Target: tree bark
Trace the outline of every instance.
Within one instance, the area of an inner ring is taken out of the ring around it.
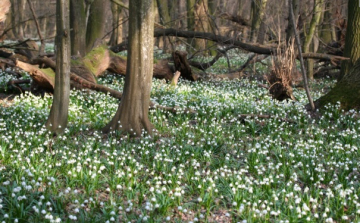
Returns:
[[[358,27],[360,20],[360,8],[358,4],[358,0],[349,0],[348,5],[348,18],[345,47],[345,56],[349,56],[350,60],[343,62],[341,71],[345,73],[343,76],[333,89],[332,89],[325,95],[320,98],[315,102],[316,106],[320,108],[328,104],[328,103],[335,104],[340,101],[341,105],[341,108],[346,110],[354,108],[360,108],[360,31]]]
[[[57,16],[56,19],[57,32],[56,41],[56,51],[57,57],[56,62],[57,66],[56,66],[55,85],[53,101],[49,116],[45,126],[54,134],[59,134],[63,133],[67,125],[70,88],[70,26],[69,15],[69,0],[57,0],[56,11]]]
[[[267,3],[267,0],[252,0],[251,7],[251,13],[252,21],[251,30],[250,41],[252,42],[256,42],[259,29],[264,17],[266,7]]]
[[[294,36],[294,29],[297,29],[297,27],[294,27],[290,20],[291,20],[290,17],[291,17],[290,12],[291,10],[289,9],[288,12],[289,13],[288,18],[288,25],[286,31],[286,43],[288,44]],[[292,4],[290,4],[289,3],[289,7],[292,5],[294,14],[295,22],[296,26],[298,24],[299,10],[300,7],[299,6],[300,3],[299,0],[292,0]]]
[[[340,79],[346,75],[349,71],[351,68],[360,57],[360,31],[359,27],[360,21],[360,11],[359,2],[356,0],[349,0],[348,5],[348,15],[347,28],[346,33],[345,40],[344,57],[348,57],[352,58],[348,61],[346,61],[342,62],[341,66]]]
[[[305,39],[303,48],[303,52],[305,53],[309,53],[310,51],[310,46],[313,40],[316,29],[319,24],[320,19],[322,11],[323,0],[314,0],[313,15],[310,23],[309,30],[304,32],[305,34]],[[306,61],[307,71],[307,75],[310,80],[314,80],[313,74],[314,62],[311,58]],[[306,28],[305,26],[304,29]]]
[[[70,16],[71,38],[71,55],[74,55],[82,57],[86,55],[86,17],[85,4],[83,0],[70,0]]]
[[[119,44],[122,40],[122,7],[119,5],[113,2],[111,3],[112,19],[112,32],[111,37],[109,43],[109,45],[115,45]]]
[[[148,117],[148,114],[150,102],[150,95],[152,79],[153,61],[153,41],[154,25],[153,0],[135,0],[130,1],[129,8],[130,15],[129,20],[129,45],[127,69],[123,97],[116,113],[112,120],[104,128],[103,130],[106,134],[117,129],[133,136],[141,136],[143,129],[151,135],[152,135],[153,127]]]
[[[90,7],[88,20],[86,34],[86,52],[90,52],[94,45],[97,40],[101,40],[104,36],[105,29],[106,13],[105,9],[107,8],[108,0],[94,0],[91,5]]]

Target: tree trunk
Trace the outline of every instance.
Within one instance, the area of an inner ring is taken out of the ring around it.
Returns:
[[[264,17],[266,7],[267,3],[267,0],[253,0],[251,4],[251,12],[252,22],[250,40],[252,42],[256,42],[259,29]]]
[[[328,44],[334,41],[332,33],[333,28],[332,15],[332,1],[334,0],[326,0],[325,6],[325,10],[324,14],[323,21],[321,28],[320,35],[320,39],[326,44]]]
[[[105,29],[106,13],[107,6],[108,0],[94,0],[91,5],[90,7],[88,20],[86,34],[86,52],[90,52],[94,45],[97,40],[101,40],[104,36]]]
[[[340,101],[341,107],[346,110],[354,108],[360,108],[360,31],[358,25],[360,22],[360,8],[358,4],[358,0],[349,0],[348,7],[348,19],[346,35],[345,50],[344,54],[351,58],[347,62],[343,62],[341,71],[346,73],[342,78],[330,92],[320,98],[315,102],[317,107],[322,107],[328,104],[328,103],[335,104]]]
[[[70,0],[70,16],[71,38],[71,55],[74,55],[82,57],[85,56],[86,52],[86,21],[86,17],[85,4],[83,0]]]
[[[360,59],[358,59],[356,63],[350,69],[346,75],[338,82],[334,88],[330,90],[327,94],[318,99],[315,103],[316,107],[319,108],[323,107],[329,103],[334,105],[339,102],[341,103],[341,109],[347,110],[352,109],[360,109]]]
[[[109,43],[111,46],[119,44],[122,40],[122,7],[119,5],[113,2],[111,3],[112,19],[112,32],[111,37]]]
[[[347,28],[346,32],[345,41],[344,56],[349,57],[351,58],[349,59],[351,60],[342,62],[341,66],[340,79],[348,73],[351,68],[360,57],[360,31],[359,27],[360,21],[360,11],[359,2],[356,0],[349,0],[348,5],[348,17]]]
[[[313,41],[314,35],[316,31],[316,29],[319,23],[322,11],[323,0],[314,0],[313,15],[310,23],[309,30],[304,32],[305,34],[305,39],[303,49],[303,53],[309,53],[311,44]],[[306,63],[307,63],[307,75],[309,80],[313,80],[313,73],[314,62],[312,59],[308,59]]]
[[[67,125],[70,88],[70,32],[69,9],[69,0],[57,0],[56,7],[56,24],[57,28],[56,45],[56,55],[57,53],[56,65],[55,86],[52,106],[51,108],[49,117],[47,121],[46,126],[51,132],[55,134],[59,134],[63,133]]]
[[[298,28],[297,27],[293,27],[292,23],[290,21],[290,10],[288,10],[289,14],[288,25],[286,31],[286,43],[288,44],[294,36],[294,29]],[[300,4],[299,0],[292,0],[293,11],[294,13],[295,23],[297,26],[299,14]],[[290,8],[290,3],[289,6]]]
[[[148,115],[150,100],[150,96],[152,80],[153,60],[153,43],[154,23],[153,0],[131,0],[129,6],[129,10],[130,14],[129,19],[129,45],[127,70],[123,95],[122,100],[115,115],[109,124],[106,125],[103,130],[106,134],[117,129],[133,136],[141,136],[143,130],[147,131],[151,136],[153,129],[153,127],[149,120]]]

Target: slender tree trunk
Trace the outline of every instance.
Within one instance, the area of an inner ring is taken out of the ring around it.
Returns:
[[[171,17],[169,11],[169,7],[168,0],[156,0],[156,4],[158,11],[160,20],[160,24],[166,27],[172,27],[173,25],[173,23],[171,21]],[[162,38],[163,42],[163,50],[165,53],[168,49],[169,39],[168,38],[170,37],[165,37],[165,36]]]
[[[122,131],[131,135],[141,136],[143,130],[147,131],[151,136],[153,129],[153,127],[149,120],[148,115],[150,100],[150,94],[152,81],[153,59],[154,11],[152,0],[131,0],[129,6],[130,15],[129,20],[129,46],[126,77],[123,96],[121,102],[115,115],[109,124],[106,125],[103,130],[106,133],[116,130]]]
[[[67,125],[70,88],[70,35],[69,6],[69,0],[57,0],[56,7],[56,24],[57,28],[56,43],[56,55],[57,53],[56,65],[55,86],[52,106],[51,108],[49,117],[47,121],[46,126],[51,132],[55,134],[59,134],[63,133]]]
[[[83,57],[86,53],[86,17],[85,4],[83,0],[70,0],[70,16],[71,38],[71,55],[75,55]]]
[[[309,53],[311,44],[313,41],[314,35],[316,32],[317,27],[319,24],[320,19],[322,11],[323,0],[314,0],[313,15],[310,23],[309,30],[304,32],[305,34],[305,39],[303,49],[303,53]],[[307,59],[306,63],[307,65],[307,73],[309,80],[313,80],[313,73],[314,61],[311,59]]]
[[[17,28],[17,34],[19,39],[23,39],[24,37],[24,25],[26,25],[22,23],[24,19],[24,15],[26,7],[26,0],[18,0],[18,8],[16,12],[16,13],[18,16],[18,20],[19,24]]]
[[[89,10],[89,14],[86,33],[86,52],[90,52],[93,47],[96,40],[100,39],[104,37],[106,16],[107,17],[105,9],[107,8],[108,0],[94,0],[91,5]]]
[[[288,24],[286,31],[286,38],[287,44],[294,36],[294,29],[298,28],[297,27],[293,27],[292,23],[290,21],[290,10],[287,11],[289,11],[289,15]],[[299,16],[300,4],[299,0],[292,0],[292,4],[294,15],[295,23],[297,26]],[[290,8],[290,3],[289,6]]]
[[[193,31],[195,31],[195,0],[186,0],[187,14],[187,29]],[[189,45],[193,46],[195,45],[194,40],[195,39],[188,39],[188,41]],[[186,51],[190,51],[193,49],[189,49]]]
[[[113,2],[111,3],[112,19],[112,34],[109,43],[109,45],[113,46],[118,44],[121,42],[122,38],[122,7],[119,5]]]
[[[351,59],[347,61],[343,61],[341,65],[340,79],[346,75],[349,71],[351,68],[360,57],[360,30],[359,26],[360,22],[360,11],[359,2],[356,0],[349,0],[348,5],[348,17],[347,28],[346,32],[345,41],[344,56],[346,57],[350,57]]]
[[[326,0],[325,5],[325,9],[323,18],[323,22],[321,28],[320,34],[320,38],[324,43],[328,44],[334,41],[332,33],[333,28],[332,15],[332,1],[334,0]]]

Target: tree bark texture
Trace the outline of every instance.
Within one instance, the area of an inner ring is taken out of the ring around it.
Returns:
[[[324,0],[314,0],[313,14],[312,18],[310,22],[309,29],[308,31],[304,30],[305,36],[305,41],[303,45],[303,53],[309,53],[311,44],[313,41],[314,36],[321,17],[322,9],[324,7],[322,7]],[[307,69],[307,75],[310,80],[313,80],[313,75],[314,61],[311,59],[307,59],[306,63]],[[306,29],[306,26],[303,28]]]
[[[103,130],[106,133],[116,130],[120,130],[133,136],[141,136],[143,130],[147,131],[151,136],[153,129],[153,127],[149,120],[148,116],[152,78],[153,62],[153,41],[154,25],[153,0],[132,0],[129,5],[129,10],[130,14],[129,19],[129,46],[127,68],[124,90],[122,100],[115,115],[109,124],[106,125]]]
[[[70,32],[69,9],[69,0],[57,0],[56,11],[57,16],[56,17],[57,34],[56,39],[56,51],[57,57],[56,62],[57,66],[56,67],[55,84],[53,101],[49,117],[47,121],[46,126],[50,131],[56,134],[60,134],[63,133],[67,125],[70,88]]]
[[[91,4],[89,12],[89,14],[86,33],[86,52],[90,52],[92,48],[93,48],[96,41],[101,39],[104,37],[106,16],[107,17],[105,9],[107,8],[108,0],[94,0]]]
[[[252,21],[251,30],[250,41],[252,42],[256,42],[259,29],[260,29],[260,26],[263,21],[266,7],[267,3],[267,0],[252,0],[251,5],[251,13]]]
[[[359,26],[360,22],[360,12],[359,1],[357,0],[349,0],[348,5],[348,17],[347,28],[346,32],[345,41],[344,56],[346,57],[350,57],[350,59],[351,60],[342,62],[341,67],[340,78],[341,78],[347,74],[351,68],[360,57],[360,30]]]
[[[81,56],[82,57],[86,55],[86,22],[86,17],[85,4],[83,0],[70,0],[70,16],[71,38],[71,55]]]

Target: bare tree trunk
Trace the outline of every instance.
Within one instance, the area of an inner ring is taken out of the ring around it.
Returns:
[[[266,7],[267,3],[267,0],[253,0],[252,3],[251,11],[252,13],[252,21],[251,32],[250,41],[252,42],[256,42],[259,29],[264,17]]]
[[[147,131],[147,132],[152,135],[153,127],[149,120],[148,115],[150,100],[150,95],[152,80],[153,60],[154,21],[153,2],[152,0],[131,0],[129,6],[130,17],[129,20],[129,45],[127,71],[125,81],[124,91],[122,99],[117,111],[111,122],[104,127],[103,131],[107,133],[115,130],[119,130],[134,136],[141,136],[143,130]]]
[[[360,57],[360,31],[359,27],[360,21],[360,8],[358,4],[358,1],[354,0],[349,0],[348,13],[348,17],[347,28],[346,32],[345,41],[344,56],[349,57],[350,57],[350,60],[342,62],[341,67],[340,79],[346,75],[349,71],[351,68]]]
[[[313,41],[314,36],[316,32],[316,29],[319,24],[320,19],[322,11],[322,7],[324,0],[314,0],[313,14],[312,18],[310,22],[309,30],[304,32],[305,33],[305,39],[303,49],[303,53],[309,53],[311,44]],[[314,61],[311,59],[307,59],[306,63],[307,69],[307,75],[310,80],[313,80],[313,73]],[[303,28],[306,29],[306,27]]]
[[[108,0],[94,0],[91,5],[90,7],[86,33],[86,52],[90,52],[90,50],[94,47],[94,43],[99,39],[103,38],[104,36],[105,29],[106,13],[105,9],[107,8]]]
[[[289,43],[289,42],[294,36],[294,29],[298,28],[297,27],[293,27],[292,23],[290,21],[290,9],[289,9],[289,13],[288,24],[286,31],[286,42]],[[289,3],[289,7],[292,5],[294,14],[295,23],[297,26],[299,15],[300,4],[299,0],[292,0],[292,4],[290,4]]]
[[[84,56],[85,56],[86,52],[86,19],[85,2],[82,0],[70,0],[70,16],[71,38],[71,55]]]
[[[70,37],[69,4],[69,0],[57,0],[56,11],[57,16],[56,19],[57,32],[56,41],[56,52],[57,56],[56,63],[55,87],[54,92],[53,101],[49,117],[46,123],[46,127],[54,134],[62,134],[67,126],[68,112],[70,89]]]
[[[334,0],[326,0],[325,4],[325,8],[323,19],[323,21],[320,32],[320,38],[324,43],[328,44],[334,41],[332,33],[333,28],[332,15],[332,1]]]
[[[122,7],[119,5],[113,2],[111,3],[112,19],[112,34],[109,43],[111,46],[119,44],[122,40]]]

